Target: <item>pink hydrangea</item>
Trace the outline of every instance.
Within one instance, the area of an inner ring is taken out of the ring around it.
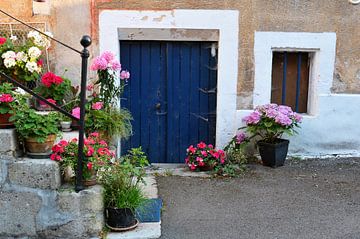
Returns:
[[[245,133],[241,132],[238,132],[236,136],[236,142],[237,144],[241,144],[246,138],[246,137]]]
[[[249,125],[250,124],[256,124],[260,121],[261,117],[261,114],[257,111],[252,112],[249,116],[244,117],[243,120],[245,123]]]
[[[296,122],[300,123],[302,120],[302,116],[300,114],[296,113],[294,113],[293,116]]]
[[[280,124],[284,126],[288,126],[292,124],[292,121],[287,115],[280,113],[276,116],[275,121],[275,122]]]

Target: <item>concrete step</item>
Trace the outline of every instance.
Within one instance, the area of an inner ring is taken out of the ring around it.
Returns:
[[[25,158],[22,160],[16,161],[8,165],[8,176],[10,184],[16,185],[33,188],[44,189],[58,189],[61,185],[60,169],[58,163],[54,162],[49,159],[31,159]]]
[[[4,154],[13,156],[15,152],[19,150],[19,147],[16,135],[16,133],[15,129],[0,129],[0,154],[3,155],[5,155]]]

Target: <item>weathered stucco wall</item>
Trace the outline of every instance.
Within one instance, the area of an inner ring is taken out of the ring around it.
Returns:
[[[98,17],[100,12],[105,9],[148,10],[195,9],[226,9],[239,10],[240,14],[239,23],[240,28],[239,39],[238,103],[238,108],[250,108],[252,104],[252,94],[254,83],[254,53],[254,31],[306,32],[337,32],[337,49],[335,70],[332,91],[334,93],[360,93],[360,40],[360,33],[358,29],[360,24],[360,5],[352,5],[346,0],[329,1],[325,0],[312,0],[308,1],[294,0],[272,0],[268,1],[258,0],[225,0],[221,1],[211,0],[160,0],[144,1],[122,0],[65,0],[59,1],[49,0],[52,6],[50,16],[32,16],[32,0],[13,1],[9,0],[1,0],[0,7],[19,17],[28,21],[48,21],[50,28],[54,33],[56,37],[80,49],[79,40],[83,34],[91,34],[94,41],[93,45],[90,49],[94,56],[98,51]],[[79,61],[76,55],[60,46],[55,46],[51,60],[56,63],[55,71],[62,74],[65,69],[69,70],[67,75],[77,82],[79,81]],[[5,20],[0,15],[0,21]]]
[[[235,9],[240,11],[240,16],[239,23],[240,27],[239,40],[239,63],[238,108],[249,108],[252,103],[252,95],[254,70],[253,57],[254,35],[255,31],[311,32],[337,32],[337,54],[332,92],[337,93],[360,93],[360,47],[360,31],[357,30],[360,23],[360,5],[353,5],[344,0],[331,1],[325,0],[313,0],[309,1],[291,0],[272,0],[268,1],[258,0],[226,0],[222,1],[208,0],[190,1],[192,0],[162,0],[146,1],[116,0],[112,1],[106,0],[93,0],[93,16],[96,16],[103,9],[123,9],[146,10],[189,9]],[[96,26],[93,31],[96,35]]]

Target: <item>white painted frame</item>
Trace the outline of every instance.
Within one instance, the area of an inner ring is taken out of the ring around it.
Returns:
[[[330,94],[332,85],[336,50],[336,33],[315,33],[293,32],[255,32],[254,56],[255,58],[255,73],[254,82],[253,105],[255,106],[270,103],[271,95],[272,56],[274,51],[300,51],[311,52],[311,61],[309,81],[308,108],[308,114],[313,116],[318,113],[318,96]]]
[[[105,10],[100,13],[99,20],[99,42],[100,52],[107,50],[117,53],[120,51],[119,46],[118,30],[129,28],[145,28],[156,29],[160,28],[179,29],[214,29],[219,30],[218,55],[218,76],[217,109],[216,134],[216,148],[222,148],[233,135],[236,129],[236,104],[237,90],[238,68],[238,45],[239,23],[239,11],[235,10],[182,10],[179,9],[170,11],[146,11],[124,10]]]

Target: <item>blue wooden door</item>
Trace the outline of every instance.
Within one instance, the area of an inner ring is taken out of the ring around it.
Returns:
[[[203,142],[215,144],[216,109],[217,61],[213,43],[205,42],[175,42],[153,41],[120,41],[120,48],[121,64],[131,72],[131,76],[121,101],[121,106],[129,109],[133,116],[133,134],[131,138],[121,143],[122,155],[130,148],[141,146],[146,153],[152,163],[183,163],[188,145]]]

